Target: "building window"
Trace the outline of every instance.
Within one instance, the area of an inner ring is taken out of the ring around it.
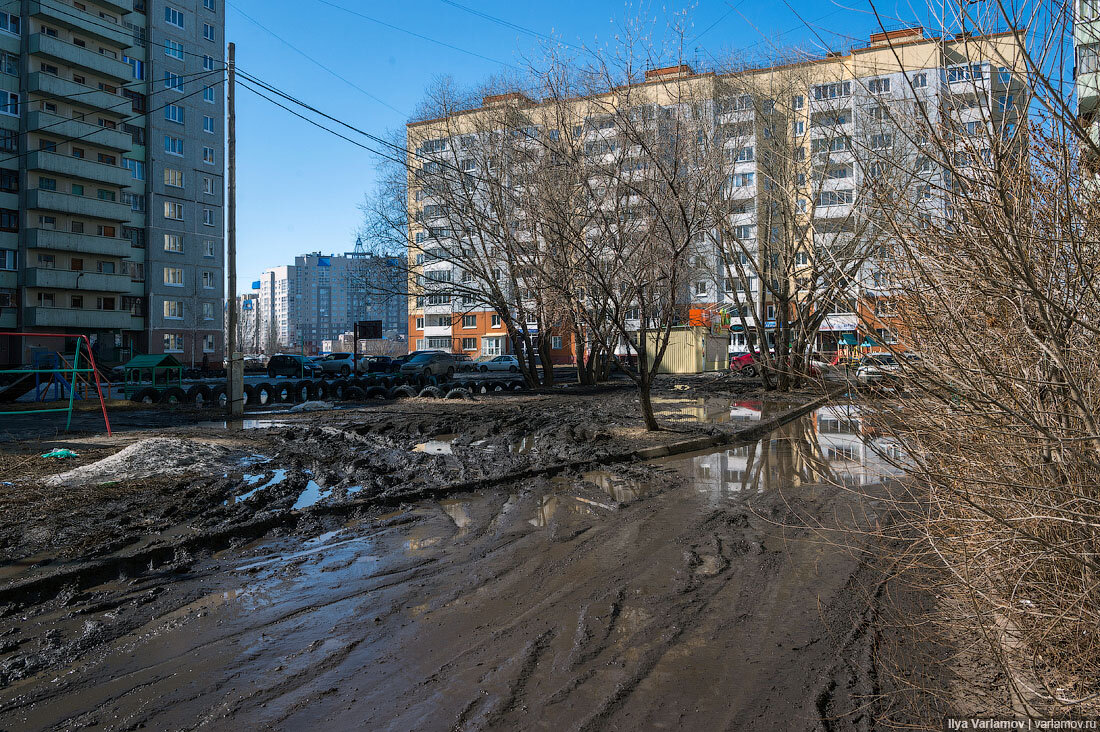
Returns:
[[[204,88],[203,95],[203,101],[210,103],[215,103],[215,91],[214,87],[210,86]]]
[[[826,84],[815,86],[812,89],[815,100],[823,100],[847,97],[851,96],[851,83],[846,81],[836,83]]]
[[[50,230],[54,230],[56,227],[56,216],[39,215],[38,220],[39,228]]]
[[[873,79],[868,82],[868,91],[872,94],[884,94],[890,91],[890,78],[883,78],[881,79]]]
[[[164,284],[170,286],[175,286],[182,287],[184,284],[183,268],[173,267],[164,267],[163,272]]]
[[[204,70],[210,71],[214,71],[214,61],[213,57],[204,54],[203,59],[203,66]]]
[[[206,353],[211,353],[215,351],[215,336],[211,334],[206,334],[203,339],[203,351]]]
[[[917,73],[912,78],[912,83],[913,87],[918,88],[923,88],[927,87],[927,73]]]
[[[215,41],[216,39],[214,26],[206,23],[203,23],[203,36],[205,40],[211,41]]]
[[[123,57],[124,62],[131,66],[133,78],[137,80],[144,80],[144,62],[125,55]]]
[[[139,180],[145,180],[145,163],[141,161],[123,158],[123,167],[130,170],[132,179]]]
[[[215,226],[215,218],[213,209],[207,208],[203,208],[203,221],[204,225],[211,226]]]
[[[170,25],[180,28],[184,28],[184,17],[182,12],[170,6],[165,6],[165,22]]]
[[[17,252],[14,250],[0,249],[0,270],[5,270],[14,271],[16,268],[17,256]]]
[[[203,0],[203,6],[207,9],[213,11],[216,9],[215,0]]]
[[[19,192],[19,176],[17,172],[12,170],[2,169],[0,172],[0,191],[9,192]]]
[[[17,15],[11,14],[7,12],[0,12],[0,30],[15,36],[20,36],[21,18]]]
[[[70,307],[74,309],[81,309],[84,307],[83,302],[83,296],[75,295],[70,295]]]
[[[215,242],[208,240],[204,241],[204,257],[212,258],[216,257]]]
[[[494,313],[491,317],[491,328],[500,328],[502,324],[500,315]]]
[[[477,351],[477,337],[468,337],[462,339],[462,349],[465,351]]]
[[[166,186],[182,188],[184,184],[183,173],[182,171],[175,169],[166,167],[164,170],[164,183]]]
[[[482,339],[482,354],[485,356],[497,356],[502,355],[503,352],[502,343],[504,339],[501,337],[486,337]]]
[[[551,341],[551,348],[555,350],[560,350],[563,346],[563,340],[561,336],[552,336]]]
[[[97,236],[113,238],[116,236],[116,227],[112,225],[97,225]]]
[[[139,212],[144,212],[146,209],[146,198],[144,194],[131,193],[125,191],[121,193],[121,202],[130,206],[132,211]]]
[[[424,330],[424,317],[417,317],[415,320],[415,330]]]
[[[12,116],[19,116],[19,94],[12,92],[0,91],[0,114],[4,114]]]
[[[203,162],[211,165],[215,164],[215,151],[213,147],[207,147],[203,146]]]
[[[207,176],[203,176],[203,193],[206,194],[213,195],[215,192],[214,187],[214,183],[213,179]]]
[[[49,254],[37,254],[37,268],[54,269],[56,266],[56,259],[55,255]]]
[[[55,304],[54,293],[45,293],[39,292],[37,298],[38,306],[43,307],[54,307]]]
[[[179,60],[184,60],[184,53],[182,44],[169,39],[165,43],[165,53],[167,56],[175,58]]]
[[[175,352],[179,353],[183,353],[183,338],[182,334],[166,334],[163,335],[163,349],[165,353],[171,353]]]
[[[203,128],[204,132],[211,133],[215,133],[215,122],[213,117],[209,116],[204,116],[203,121]]]
[[[164,203],[164,216],[166,219],[179,220],[183,221],[183,204],[178,202],[166,201]]]
[[[792,98],[792,110],[799,110],[803,109],[804,105],[804,95],[793,95]]]
[[[57,191],[57,183],[56,179],[40,176],[38,180],[38,187],[40,190]]]
[[[183,319],[184,315],[184,304],[182,301],[174,300],[165,300],[163,303],[163,317],[166,319]]]
[[[164,147],[166,153],[182,157],[184,153],[184,141],[180,138],[176,138],[166,135],[164,136]]]
[[[182,76],[165,70],[164,75],[164,87],[167,89],[173,89],[180,92],[184,92],[184,81]]]
[[[215,320],[215,311],[214,304],[210,302],[202,302],[203,310],[203,320]]]
[[[97,198],[102,201],[116,202],[117,197],[117,193],[115,191],[104,189],[97,189]]]
[[[0,150],[7,152],[17,152],[18,148],[18,130],[1,129],[0,132]]]
[[[112,311],[116,310],[116,297],[96,297],[96,309],[103,310]]]
[[[79,184],[73,183],[70,190],[72,195],[81,196],[85,196],[85,189],[83,184]]]
[[[0,231],[15,232],[19,232],[19,212],[16,210],[0,209]]]
[[[175,122],[181,124],[185,123],[184,108],[174,104],[167,104],[164,109],[165,113],[165,120]]]
[[[181,253],[184,251],[183,240],[183,236],[179,234],[174,234],[166,233],[164,236],[164,251],[171,252]]]
[[[208,289],[215,289],[215,272],[205,271],[202,274],[202,284],[203,288]]]
[[[464,315],[462,318],[462,328],[477,328],[477,322],[476,315]]]

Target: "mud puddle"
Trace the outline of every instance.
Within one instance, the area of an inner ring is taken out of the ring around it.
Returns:
[[[160,594],[141,604],[99,612],[79,602],[66,609],[93,623],[132,623],[108,645],[0,689],[0,728],[183,727],[204,719],[246,728],[519,729],[537,719],[548,728],[808,729],[817,725],[821,697],[847,680],[831,678],[846,649],[839,641],[863,607],[858,589],[866,563],[854,552],[839,552],[796,523],[790,508],[824,521],[841,516],[859,530],[869,522],[851,485],[876,486],[895,472],[872,450],[857,413],[821,410],[749,444],[554,479],[532,479],[493,490],[416,503],[409,511],[347,523],[314,524],[314,537],[265,538],[198,562]],[[77,631],[42,616],[21,619],[23,637],[47,638]],[[312,479],[298,499],[323,499],[326,488]],[[127,597],[146,597],[149,579],[127,587]],[[272,479],[264,473],[249,490]]]

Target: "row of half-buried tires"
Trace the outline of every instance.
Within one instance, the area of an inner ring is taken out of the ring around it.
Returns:
[[[416,397],[453,398],[465,398],[475,393],[487,393],[523,390],[523,380],[497,381],[470,385],[444,381],[426,384],[415,383],[402,384],[361,379],[338,379],[330,382],[319,380],[284,381],[272,383],[245,384],[243,388],[245,405],[262,406],[278,403],[298,403],[317,400],[354,401]],[[221,407],[226,405],[227,393],[225,385],[213,386],[198,383],[188,388],[172,387],[161,389],[150,387],[140,389],[133,394],[130,401],[148,404],[184,404]]]

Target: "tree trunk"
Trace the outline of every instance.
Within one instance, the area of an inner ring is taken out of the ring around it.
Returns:
[[[638,383],[639,391],[639,398],[646,427],[650,431],[658,431],[661,429],[654,415],[651,399],[651,379],[647,376],[643,376]]]

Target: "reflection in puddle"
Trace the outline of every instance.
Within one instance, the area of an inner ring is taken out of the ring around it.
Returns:
[[[690,399],[679,399],[661,398],[652,401],[659,405],[658,416],[665,419],[676,419],[716,424],[721,423],[760,421],[764,413],[771,410],[772,405],[760,400],[749,400],[707,399],[702,398]]]
[[[292,507],[292,510],[298,510],[312,506],[322,499],[328,496],[331,492],[331,488],[322,487],[315,481],[311,479]]]
[[[469,501],[457,499],[439,500],[440,507],[454,521],[455,525],[458,529],[464,529],[471,523],[472,519],[469,512],[471,505]]]
[[[285,479],[287,471],[284,469],[275,469],[272,477],[269,481],[235,497],[232,502],[237,503],[246,500],[259,491],[279,484]],[[267,474],[248,474],[244,475],[245,485],[254,485],[261,480]]]
[[[196,427],[228,429],[264,429],[268,428],[288,426],[290,423],[286,421],[267,419],[241,419],[239,420],[213,420],[196,423]]]
[[[535,449],[535,439],[533,435],[525,435],[519,439],[514,441],[509,444],[509,452],[515,454],[527,454],[531,452]]]
[[[413,447],[413,452],[419,452],[431,455],[447,455],[452,454],[452,443],[459,435],[451,433],[439,435],[427,441],[418,444]]]
[[[541,497],[533,518],[528,520],[529,524],[536,527],[544,527],[548,525],[558,512],[567,513],[589,517],[602,515],[595,509],[615,510],[612,506],[576,496],[548,494]]]
[[[627,503],[637,500],[651,492],[651,488],[639,481],[625,478],[607,470],[595,470],[584,473],[581,477],[584,481],[594,484],[619,503]]]

